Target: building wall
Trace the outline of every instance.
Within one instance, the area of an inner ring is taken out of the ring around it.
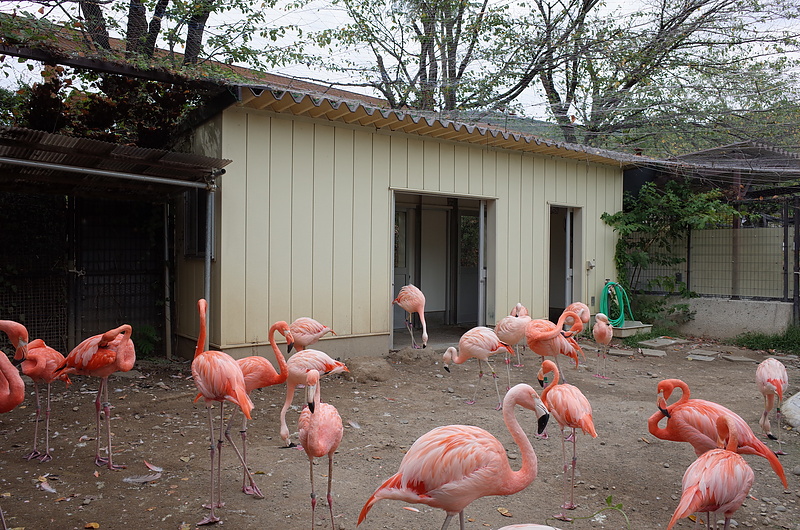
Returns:
[[[489,228],[487,317],[490,324],[505,315],[518,300],[526,304],[535,318],[547,316],[547,253],[550,204],[581,208],[580,263],[594,259],[598,267],[586,273],[581,266],[575,271],[581,299],[598,294],[606,277],[613,278],[614,233],[599,220],[600,214],[621,209],[622,172],[619,168],[442,141],[348,125],[246,109],[231,109],[197,133],[196,151],[234,160],[220,181],[216,212],[218,217],[217,252],[212,275],[211,341],[235,356],[250,355],[266,343],[269,323],[308,315],[331,326],[339,336],[318,346],[330,354],[344,356],[378,354],[386,352],[391,324],[392,238],[392,192],[429,193],[488,199]],[[178,266],[178,329],[189,341],[196,328],[186,324],[197,319],[194,302],[202,291],[202,263],[183,262]]]

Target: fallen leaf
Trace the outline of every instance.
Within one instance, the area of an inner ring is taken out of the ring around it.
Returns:
[[[512,517],[512,515],[509,510],[503,507],[498,507],[497,510],[500,514],[506,517]]]
[[[93,522],[89,523],[88,523],[83,527],[86,529],[96,529],[100,528],[100,527],[99,523]]]
[[[60,502],[65,501],[68,499],[65,497],[56,498],[54,502]]]
[[[123,478],[123,482],[132,483],[145,483],[152,482],[161,478],[162,474],[160,473],[152,473],[154,474],[131,476]]]
[[[191,459],[192,458],[187,456],[183,456],[179,459],[183,462],[189,462]]]

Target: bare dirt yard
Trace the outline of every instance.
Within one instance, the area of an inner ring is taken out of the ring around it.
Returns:
[[[94,465],[94,395],[99,381],[77,376],[70,390],[54,383],[51,462],[27,461],[21,457],[30,450],[35,409],[32,393],[23,405],[0,417],[0,502],[9,528],[42,529],[127,528],[192,529],[207,513],[201,505],[208,500],[209,461],[207,419],[203,404],[192,404],[195,393],[188,362],[139,361],[133,371],[110,378],[115,461],[128,466],[118,473]],[[538,455],[538,477],[528,489],[509,497],[485,497],[466,508],[467,529],[493,528],[520,523],[547,523],[562,528],[627,528],[622,512],[603,510],[608,497],[621,506],[633,529],[665,528],[680,496],[682,474],[696,458],[689,444],[657,440],[647,432],[647,418],[656,411],[656,384],[660,379],[677,377],[687,381],[694,397],[717,401],[741,415],[760,436],[758,420],[764,405],[754,381],[756,364],[767,354],[696,341],[668,349],[665,358],[649,358],[631,350],[629,356],[608,357],[609,381],[593,377],[596,355],[587,348],[587,363],[576,370],[565,368],[568,382],[579,387],[592,403],[598,438],[579,435],[574,522],[552,520],[562,499],[561,442],[557,423],[551,418],[548,440],[534,437],[535,416],[520,407],[516,411]],[[346,427],[333,472],[334,528],[354,530],[361,507],[377,486],[396,471],[405,452],[418,437],[434,427],[449,424],[473,424],[489,430],[505,445],[513,469],[520,466],[520,456],[497,410],[493,379],[484,376],[474,406],[463,403],[474,393],[478,367],[474,359],[445,373],[441,361],[442,349],[430,347],[421,351],[375,352],[374,357],[347,359],[351,373],[322,380],[322,400],[336,405]],[[311,526],[309,465],[304,451],[282,447],[278,432],[285,385],[254,392],[255,410],[248,433],[248,459],[265,499],[255,499],[241,492],[241,469],[232,449],[223,447],[223,507],[217,511],[224,527],[240,529],[299,529]],[[750,497],[735,515],[736,527],[800,529],[800,434],[784,429],[779,434],[782,443],[766,442],[788,453],[780,457],[790,484],[786,491],[764,458],[745,456],[757,476]],[[439,529],[445,516],[443,511],[396,501],[380,501],[360,529]],[[314,467],[318,494],[317,528],[331,528],[325,497],[327,463],[323,458]],[[526,382],[539,389],[535,379],[541,358],[529,352],[524,357],[524,367],[512,370],[512,384]],[[688,350],[700,348],[750,357],[752,362],[686,360]],[[800,362],[787,358],[791,396],[800,388]],[[147,483],[125,482],[126,478],[152,474],[145,461],[164,469],[159,478]],[[287,419],[294,432],[304,393],[298,391]],[[505,387],[505,366],[497,362],[501,392]],[[676,528],[693,528],[695,524],[685,518]],[[237,417],[234,422],[235,441],[239,442]]]

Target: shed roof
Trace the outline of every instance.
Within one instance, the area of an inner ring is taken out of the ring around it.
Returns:
[[[230,160],[123,145],[94,140],[13,127],[0,127],[0,184],[5,191],[47,192],[124,199],[157,199],[183,191],[188,187],[203,188],[213,185],[214,177],[220,175]]]

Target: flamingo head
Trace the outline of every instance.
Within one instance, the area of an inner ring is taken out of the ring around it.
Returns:
[[[320,373],[316,370],[312,369],[307,371],[306,378],[306,400],[308,405],[309,411],[313,414],[315,410],[315,400],[316,390],[319,383]]]
[[[453,358],[457,353],[456,348],[451,346],[447,348],[447,349],[443,355],[444,369],[448,372],[450,372],[449,363],[453,362]]]
[[[609,320],[607,316],[603,313],[598,313],[595,315],[595,319],[600,321],[606,324],[609,324]]]
[[[423,332],[422,335],[422,348],[426,348],[428,339],[428,335],[427,332]]]
[[[671,418],[671,414],[669,412],[667,405],[667,399],[671,393],[671,389],[668,389],[666,394],[664,390],[660,390],[657,397],[657,407],[666,418]]]

